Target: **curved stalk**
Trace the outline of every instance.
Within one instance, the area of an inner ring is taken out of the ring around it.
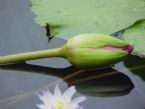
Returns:
[[[39,59],[43,58],[56,57],[64,57],[63,54],[62,49],[60,48],[55,48],[57,49],[42,50],[41,51],[29,52],[25,53],[15,54],[4,56],[0,56],[0,64],[2,65],[3,64],[7,64],[21,62],[29,60]]]

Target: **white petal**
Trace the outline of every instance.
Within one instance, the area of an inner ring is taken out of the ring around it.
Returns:
[[[44,105],[40,104],[35,105],[41,109],[44,109]]]
[[[49,98],[49,99],[52,98],[53,98],[53,97],[52,93],[48,90],[44,91],[43,92],[43,96],[45,96]]]
[[[35,105],[41,109],[54,109],[52,108],[49,106],[48,106],[41,104],[39,104]]]
[[[40,93],[36,93],[38,97],[42,98],[40,97],[44,96],[51,97],[53,96],[51,92],[48,90],[44,90]]]
[[[44,102],[48,99],[46,97],[39,94],[37,94],[41,101],[42,100]]]
[[[65,109],[78,109],[79,105],[75,104],[70,104],[72,105],[68,105]]]
[[[78,107],[76,108],[78,109],[85,109],[81,106],[80,106]]]
[[[48,98],[46,96],[38,95],[38,96],[40,99],[41,100],[44,102],[48,101]]]
[[[72,97],[76,91],[75,87],[73,86],[70,87],[64,92],[63,97],[65,100],[65,101],[69,103],[70,102]]]
[[[73,102],[70,103],[74,104],[78,104],[86,100],[86,97],[82,96],[80,97],[78,97],[71,101]]]
[[[49,90],[41,92],[44,94],[40,95],[42,94],[37,94],[40,99],[42,100],[45,105],[48,104],[46,105],[50,105],[54,104],[52,100],[53,100],[54,97],[53,96],[51,93],[50,91],[49,93]]]
[[[36,106],[40,108],[41,109],[53,109],[52,106],[43,104],[37,104]]]
[[[59,98],[62,97],[62,94],[60,89],[58,85],[59,84],[57,84],[54,91],[54,96]]]

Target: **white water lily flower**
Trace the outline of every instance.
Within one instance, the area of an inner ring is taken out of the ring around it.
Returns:
[[[72,100],[72,96],[75,94],[76,90],[74,86],[69,87],[64,93],[61,93],[61,91],[58,85],[56,85],[54,92],[54,94],[53,94],[48,90],[43,91],[42,94],[37,94],[39,98],[43,101],[43,104],[38,104],[37,106],[41,109],[84,109],[78,104],[84,101],[85,100],[87,99],[84,96],[78,97]]]

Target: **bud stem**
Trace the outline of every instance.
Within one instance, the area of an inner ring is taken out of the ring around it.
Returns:
[[[44,50],[38,51],[25,53],[15,54],[4,56],[0,56],[0,64],[7,64],[21,62],[29,60],[39,59],[43,58],[56,57],[63,57],[63,53],[61,48],[57,48],[55,49]]]

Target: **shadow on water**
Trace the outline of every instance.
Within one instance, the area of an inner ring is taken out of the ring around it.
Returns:
[[[65,68],[52,68],[41,66],[24,63],[20,63],[18,64],[4,65],[0,67],[3,70],[8,70],[23,71],[27,72],[36,73],[54,76],[61,78],[61,79],[55,82],[36,90],[22,94],[12,97],[8,98],[4,100],[0,100],[0,106],[3,106],[0,108],[3,108],[9,106],[18,102],[40,91],[54,85],[55,84],[64,81],[69,85],[67,86],[74,85],[75,85],[78,92],[86,95],[100,97],[107,97],[120,96],[128,94],[134,87],[133,83],[131,82],[130,78],[129,78],[123,74],[111,68],[93,69],[80,69],[72,66]]]

